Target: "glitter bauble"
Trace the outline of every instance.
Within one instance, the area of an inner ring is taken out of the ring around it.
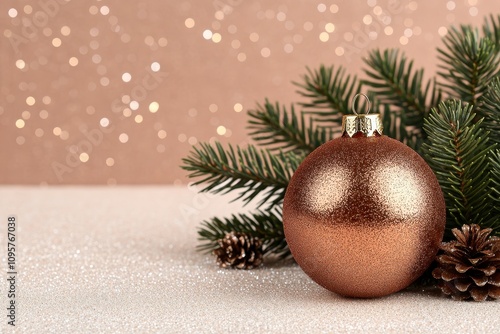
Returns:
[[[344,136],[325,143],[309,155],[294,173],[286,192],[283,210],[283,220],[286,239],[293,256],[304,272],[320,285],[341,295],[353,297],[379,297],[398,291],[408,286],[424,272],[432,262],[437,252],[444,233],[446,214],[444,198],[434,173],[422,158],[414,151],[398,141],[374,132],[369,136],[343,132]]]

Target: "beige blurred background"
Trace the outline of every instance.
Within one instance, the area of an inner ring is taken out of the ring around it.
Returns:
[[[500,2],[484,0],[428,1],[384,0],[350,1],[264,1],[242,0],[173,1],[63,0],[39,0],[35,1],[0,1],[1,50],[0,58],[0,184],[186,184],[185,172],[179,168],[182,159],[196,143],[217,140],[239,144],[246,144],[246,112],[267,97],[287,104],[298,99],[291,81],[299,80],[307,65],[314,69],[321,64],[343,66],[353,73],[360,73],[367,51],[374,48],[400,48],[430,75],[436,71],[436,48],[450,25],[465,23],[481,25],[487,15],[500,13]]]

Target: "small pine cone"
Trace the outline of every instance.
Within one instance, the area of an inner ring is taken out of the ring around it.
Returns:
[[[455,300],[467,300],[472,298],[475,301],[484,301],[488,299],[500,299],[500,238],[496,237],[488,237],[492,230],[491,228],[481,229],[478,225],[463,225],[462,230],[454,229],[452,231],[457,240],[442,244],[440,248],[445,252],[437,257],[438,266],[432,273],[434,278],[439,280],[438,286],[445,294],[450,295]]]
[[[257,237],[250,237],[243,233],[233,232],[226,234],[224,238],[218,240],[219,247],[212,252],[217,256],[217,262],[222,268],[233,267],[239,269],[251,269],[261,265],[263,256],[262,251],[262,243]]]

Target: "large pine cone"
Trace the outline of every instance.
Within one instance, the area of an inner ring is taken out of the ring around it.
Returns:
[[[496,237],[488,237],[492,230],[491,228],[481,229],[477,224],[471,225],[463,225],[462,230],[454,229],[452,231],[457,240],[442,244],[441,248],[445,253],[437,257],[438,267],[432,271],[433,277],[439,280],[438,286],[445,294],[450,295],[456,300],[462,300],[473,299],[476,301],[484,301],[488,299],[500,299],[500,238]]]
[[[219,248],[212,252],[217,256],[217,262],[222,268],[233,267],[239,269],[251,269],[259,266],[262,262],[263,257],[262,250],[262,243],[257,237],[250,237],[243,233],[233,232],[226,234],[224,238],[218,240]]]

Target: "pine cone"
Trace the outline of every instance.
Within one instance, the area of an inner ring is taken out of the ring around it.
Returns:
[[[262,252],[262,243],[257,237],[250,237],[243,233],[232,232],[227,234],[226,234],[224,238],[218,240],[219,248],[214,250],[213,252],[217,257],[217,262],[222,268],[233,267],[240,269],[251,269],[259,266],[262,262],[263,255]]]
[[[500,299],[500,238],[496,237],[488,237],[492,230],[491,228],[481,229],[477,224],[471,225],[463,225],[462,230],[454,229],[452,231],[457,240],[442,244],[440,248],[445,252],[437,257],[438,266],[432,273],[434,278],[440,280],[438,286],[445,294],[450,295],[455,300],[467,300],[472,298],[476,301],[484,301],[488,299]]]

